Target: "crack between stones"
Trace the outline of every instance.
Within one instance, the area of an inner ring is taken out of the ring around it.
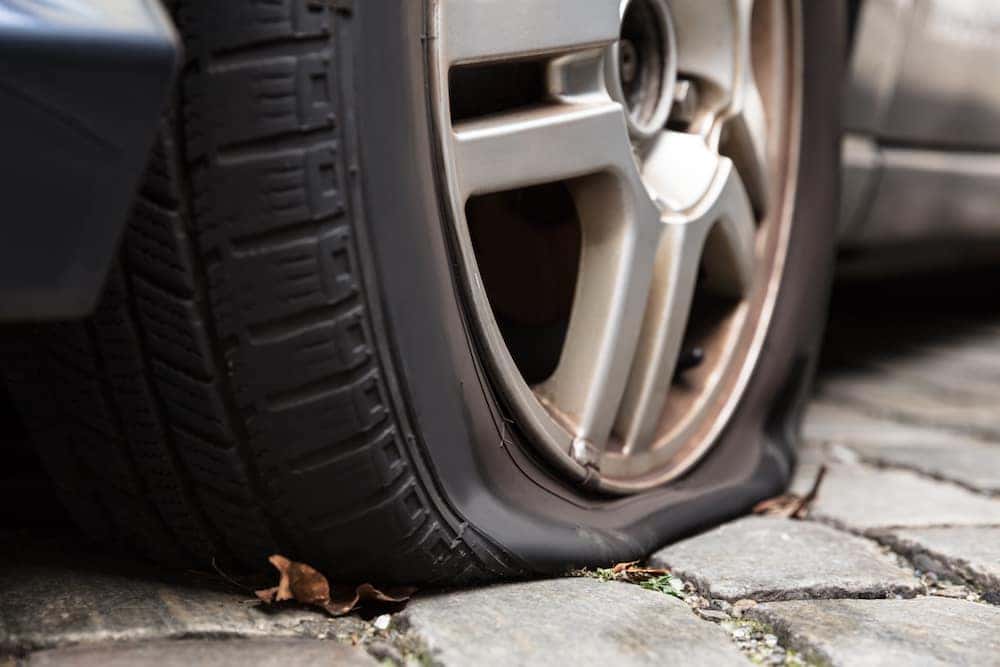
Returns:
[[[923,478],[956,486],[972,493],[992,499],[1000,498],[1000,490],[981,489],[971,484],[945,474],[932,472],[914,465],[906,464],[879,458],[858,450],[856,445],[835,443],[839,446],[847,448],[857,456],[860,464],[879,470],[895,470],[909,472]]]
[[[932,472],[917,466],[883,459],[858,449],[860,445],[844,441],[821,439],[812,439],[806,442],[806,446],[820,450],[823,456],[823,462],[828,464],[853,465],[879,470],[908,472],[923,479],[955,486],[977,495],[992,499],[1000,498],[1000,490],[991,490],[979,488],[971,484],[945,474]],[[853,461],[844,461],[829,450],[834,448],[842,448],[848,450],[852,456],[857,458]]]
[[[934,591],[939,589],[926,583],[919,573],[924,571],[914,561],[911,555],[906,549],[902,549],[889,531],[908,529],[943,528],[970,527],[966,525],[959,526],[952,524],[933,524],[909,526],[888,526],[863,530],[854,529],[834,519],[820,515],[810,517],[805,520],[822,524],[839,531],[863,538],[885,549],[895,557],[900,565],[911,571],[921,584],[924,591],[909,599],[920,597],[948,597],[935,595]],[[1000,596],[964,576],[959,576],[955,581],[970,590],[979,599],[969,601],[1000,605]],[[795,598],[800,600],[823,599],[889,599],[887,598],[871,598],[861,595],[846,595],[835,597],[821,598],[815,597]],[[993,524],[977,524],[971,527],[982,528],[1000,527]],[[788,598],[788,602],[794,598]]]
[[[442,664],[435,660],[425,642],[411,630],[403,615],[393,615],[390,627],[382,631],[358,617],[302,619],[285,627],[238,630],[199,630],[183,629],[171,632],[130,635],[114,632],[97,637],[91,634],[82,634],[78,637],[62,636],[49,640],[40,640],[30,637],[10,637],[0,642],[0,660],[8,657],[18,661],[25,660],[35,652],[79,646],[100,645],[109,642],[123,645],[159,641],[208,640],[241,640],[279,638],[328,641],[362,649],[379,662],[402,666],[416,664],[427,667],[437,667]]]
[[[892,540],[885,539],[886,535],[878,532],[902,528],[891,526],[870,530],[857,530],[831,518],[813,515],[803,519],[826,525],[838,531],[858,536],[887,550],[901,566],[910,571],[919,583],[916,592],[902,587],[890,587],[885,590],[886,596],[872,591],[859,591],[848,594],[845,589],[835,587],[787,592],[772,593],[768,591],[752,592],[745,598],[755,602],[774,602],[855,599],[891,599],[908,595],[910,599],[935,596],[933,587],[929,586],[919,574],[920,570],[913,561],[912,554]],[[701,620],[722,625],[728,623],[743,627],[754,624],[778,638],[775,646],[783,648],[786,656],[793,655],[789,649],[800,654],[795,663],[787,657],[783,664],[829,665],[833,661],[820,648],[776,618],[769,617],[762,611],[751,607],[745,612],[749,620],[729,615],[729,620],[712,620],[701,615],[689,596],[685,600],[692,608],[692,612]],[[848,445],[842,445],[858,456],[858,465],[880,468],[906,470],[914,474],[940,482],[955,483],[954,480],[934,477],[922,471],[903,466],[877,464],[872,462]],[[688,573],[682,577],[700,599],[705,600],[711,589],[707,582],[695,573]],[[980,599],[973,601],[988,604],[1000,604],[1000,595],[995,602],[974,580],[960,575],[959,580]],[[733,630],[729,639],[753,662],[753,656],[739,641]],[[904,528],[947,527],[951,525],[909,526]],[[718,601],[707,600],[709,608]],[[967,489],[991,497],[976,489]],[[822,490],[821,484],[817,492]]]
[[[811,667],[825,664],[814,660],[804,659],[798,654],[803,653],[801,649],[787,646],[783,638],[770,623],[762,620],[745,618],[741,615],[737,616],[718,608],[721,601],[733,608],[726,600],[707,599],[699,591],[683,598],[690,608],[695,617],[704,622],[719,625],[726,633],[731,643],[753,664],[764,664],[783,665],[787,667]],[[712,619],[703,615],[705,609],[728,614],[726,619]],[[776,640],[772,646],[767,644],[767,635],[773,635]],[[685,579],[685,585],[698,591],[698,587],[692,584],[690,580]],[[773,661],[772,656],[784,657],[779,661]],[[705,601],[707,606],[700,606],[701,601]]]

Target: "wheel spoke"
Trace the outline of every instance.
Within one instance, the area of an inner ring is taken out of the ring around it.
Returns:
[[[653,282],[629,380],[615,424],[615,431],[623,438],[624,452],[631,453],[652,446],[680,354],[703,255],[710,280],[719,289],[738,294],[744,293],[749,285],[753,268],[754,224],[751,206],[739,176],[728,158],[717,158],[714,176],[701,202],[688,212],[666,217],[666,229],[657,254]]]
[[[662,228],[658,212],[650,206],[645,223],[625,226],[616,222],[615,217],[628,214],[627,209],[635,205],[625,201],[625,207],[615,216],[606,204],[619,196],[610,191],[617,186],[609,181],[602,184],[590,183],[579,188],[578,203],[583,225],[583,244],[577,289],[564,346],[557,369],[536,391],[545,403],[558,411],[579,440],[585,441],[596,452],[605,446],[627,381],[652,277],[655,251]]]
[[[754,75],[751,52],[753,0],[673,0],[671,5],[677,27],[678,73],[700,82],[699,93],[702,98],[698,115],[693,119],[692,127],[709,138],[711,144],[717,147],[725,125],[729,135],[726,144],[737,163],[754,206],[762,215],[767,209],[766,133],[767,123],[759,89]]]
[[[552,53],[608,44],[618,39],[620,25],[618,0],[465,0],[443,0],[439,11],[439,39],[449,64],[474,61],[507,59],[541,53]]]
[[[750,290],[754,267],[756,231],[753,213],[747,191],[739,173],[728,158],[720,158],[720,179],[725,183],[711,215],[715,220],[715,225],[706,241],[703,260],[706,271],[705,282],[706,289],[734,298],[745,297]]]
[[[535,110],[506,114],[488,119],[461,123],[455,126],[457,174],[461,181],[459,186],[464,197],[566,179],[606,170],[621,172],[635,171],[627,141],[616,139],[626,131],[624,112],[619,104],[607,100],[603,102],[585,102],[574,104],[559,104]]]

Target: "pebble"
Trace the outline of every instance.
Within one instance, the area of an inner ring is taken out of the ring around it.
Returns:
[[[711,604],[709,600],[699,595],[690,595],[685,598],[685,600],[690,606],[696,610],[709,608]]]
[[[764,634],[764,642],[767,646],[772,648],[776,646],[778,642],[778,638],[772,634]]]
[[[729,613],[734,609],[732,604],[725,600],[719,599],[712,599],[711,602],[711,608],[724,612]]]
[[[711,609],[703,609],[696,609],[696,613],[702,618],[707,620],[718,621],[728,620],[729,615],[723,611]]]
[[[389,627],[391,620],[391,616],[388,614],[382,614],[374,619],[373,624],[376,629],[384,631]]]
[[[404,663],[404,657],[402,653],[388,642],[380,641],[375,641],[368,645],[368,652],[380,661],[387,661],[393,664],[399,665]]]
[[[750,629],[743,627],[737,628],[732,631],[732,635],[734,639],[739,640],[748,640],[750,637]]]
[[[734,603],[732,609],[732,615],[738,618],[742,616],[745,611],[757,605],[756,601],[749,599],[741,599]]]
[[[950,598],[963,599],[968,595],[968,591],[963,586],[942,586],[933,591],[933,595]]]

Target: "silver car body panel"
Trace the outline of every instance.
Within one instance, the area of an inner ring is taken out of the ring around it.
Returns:
[[[866,0],[861,7],[844,99],[844,167],[841,239],[846,248],[957,239],[1000,240],[1000,4],[994,0]]]

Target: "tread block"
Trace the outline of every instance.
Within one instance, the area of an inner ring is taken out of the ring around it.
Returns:
[[[204,487],[215,486],[219,492],[230,498],[243,503],[254,504],[255,500],[250,492],[245,465],[235,447],[222,447],[209,442],[190,432],[174,428],[173,433],[177,447],[177,453],[188,473],[197,485]]]
[[[253,441],[260,443],[281,443],[280,451],[269,451],[270,458],[279,455],[286,461],[310,455],[328,446],[330,441],[346,440],[367,432],[384,421],[388,415],[377,374],[372,372],[351,384],[337,388],[320,388],[314,393],[272,405],[249,418],[248,423]],[[316,436],[320,433],[324,434],[321,439]]]
[[[136,275],[132,281],[142,327],[159,359],[175,366],[190,375],[207,380],[211,378],[211,345],[193,299],[177,296]]]
[[[233,435],[231,427],[227,420],[222,396],[215,380],[206,381],[194,378],[159,360],[152,360],[151,365],[152,373],[157,382],[157,386],[164,401],[167,413],[171,419],[182,425],[187,430],[201,434],[208,438],[221,442],[232,442]]]
[[[259,234],[269,234],[287,227],[341,216],[344,212],[342,176],[337,165],[337,142],[325,141],[308,148],[292,149],[233,158],[206,168],[200,172],[195,185],[204,195],[197,198],[195,205],[198,213],[203,245],[215,246],[232,239]]]
[[[103,298],[93,318],[97,344],[109,382],[123,440],[134,463],[134,472],[141,481],[148,501],[160,514],[186,547],[199,554],[214,554],[217,550],[207,535],[203,524],[186,495],[183,482],[172,453],[172,444],[162,421],[162,408],[147,378],[146,365],[143,359],[139,329],[129,309],[127,283],[121,271],[116,268],[109,276]]]
[[[291,55],[246,61],[217,68],[204,76],[190,81],[186,90],[192,101],[198,104],[201,113],[189,118],[189,122],[202,124],[197,135],[203,143],[195,147],[195,154],[216,154],[222,148],[294,133],[334,127],[336,123],[333,74],[329,55],[324,52],[305,55]]]
[[[242,48],[278,40],[299,39],[329,34],[331,26],[328,9],[329,3],[322,0],[257,0],[249,2],[235,2],[231,0],[200,0],[207,6],[204,10],[192,15],[193,23],[192,28],[200,35],[200,45],[210,53]]]
[[[376,499],[384,491],[386,476],[380,468],[376,451],[368,447],[332,455],[321,463],[314,463],[292,470],[281,480],[281,484],[292,490],[283,497],[283,504],[300,507],[297,514],[308,522],[321,520],[329,514],[340,514],[353,512]],[[351,484],[345,485],[335,494],[329,494],[330,479],[351,480]],[[339,448],[335,444],[327,447],[335,452]],[[390,430],[387,437],[393,437]]]
[[[240,556],[242,561],[259,568],[269,555],[280,551],[269,531],[266,516],[256,508],[224,494],[215,486],[203,486],[195,485],[194,492],[201,502],[209,521],[223,536],[232,551]]]
[[[335,532],[340,535],[371,534],[364,527],[371,525],[379,526],[386,547],[391,546],[398,548],[400,543],[412,541],[412,537],[426,523],[427,511],[420,493],[412,479],[407,483],[375,502],[370,502],[360,511],[356,505],[354,512],[331,511],[320,513],[313,509],[314,514],[308,517],[310,524],[306,529],[318,532]]]
[[[336,305],[358,294],[359,288],[351,269],[356,265],[349,242],[350,236],[346,229],[339,228],[318,238],[310,237],[258,252],[238,254],[227,260],[217,271],[225,271],[224,279],[234,301],[235,314],[243,326],[272,322],[321,307]]]
[[[176,210],[179,205],[178,185],[180,180],[176,167],[168,157],[169,152],[174,149],[174,140],[170,137],[171,127],[165,118],[161,125],[157,139],[151,149],[145,176],[140,188],[141,195],[151,199],[160,205],[171,210]],[[166,113],[172,116],[172,109]]]
[[[133,210],[134,223],[129,225],[126,234],[124,250],[130,268],[148,276],[158,284],[162,285],[177,293],[193,294],[195,289],[191,259],[183,249],[188,241],[178,212],[155,204],[146,197],[139,196]]]
[[[325,379],[335,382],[341,381],[337,376],[359,369],[372,358],[373,353],[369,344],[363,309],[359,307],[330,320],[288,336],[263,342],[245,344],[231,350],[229,357],[242,403],[254,403],[266,397],[280,395]],[[288,368],[296,368],[296,373],[289,373]]]

